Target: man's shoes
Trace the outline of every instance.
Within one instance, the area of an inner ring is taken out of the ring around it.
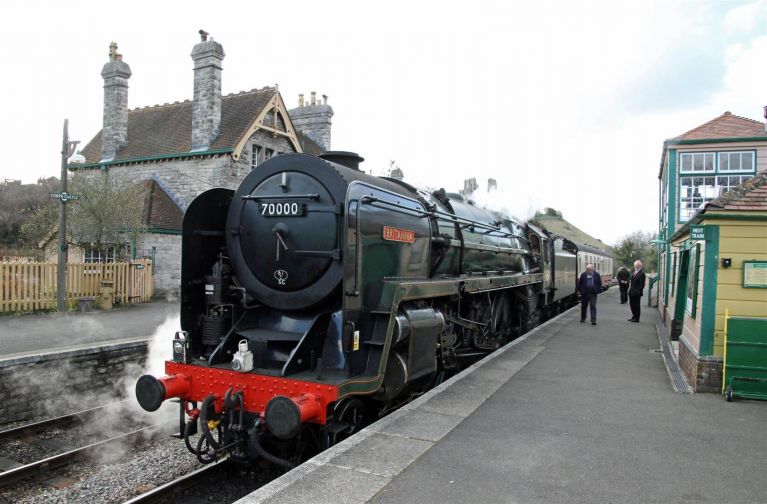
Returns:
[[[596,321],[592,321],[591,324],[592,325],[597,325]]]
[[[628,319],[627,320],[627,321],[632,322],[636,322],[638,321],[634,318],[630,318]]]
[[[581,323],[585,323],[585,319],[581,319],[580,322]]]

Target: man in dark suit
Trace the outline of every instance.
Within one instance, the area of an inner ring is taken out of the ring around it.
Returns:
[[[596,313],[597,315],[596,304],[597,296],[602,290],[602,284],[600,274],[595,272],[592,264],[586,264],[586,271],[582,273],[578,281],[577,290],[581,297],[581,317],[580,322],[584,324],[586,317],[586,308],[588,304],[590,308],[591,324],[596,326]]]
[[[646,278],[641,261],[637,259],[634,264],[634,269],[632,273],[628,292],[630,308],[631,308],[632,316],[628,321],[638,323],[640,318],[641,304],[641,299],[645,285]]]
[[[621,266],[617,274],[617,278],[619,286],[620,294],[620,303],[625,304],[628,300],[628,293],[629,283],[631,276],[629,271],[626,266]]]

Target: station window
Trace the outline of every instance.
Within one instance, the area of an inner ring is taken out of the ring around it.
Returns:
[[[714,172],[714,165],[715,153],[681,153],[681,173],[691,173]]]
[[[257,144],[252,144],[251,166],[251,170],[255,168],[260,162],[261,158],[262,147]]]
[[[750,172],[754,171],[754,151],[747,151],[745,152],[719,152],[719,162],[718,171],[738,172],[743,171]]]
[[[266,147],[265,152],[264,160],[267,160],[273,157],[274,155],[274,150],[272,149],[267,148]]]
[[[111,263],[115,262],[116,252],[116,247],[112,246],[101,249],[89,246],[85,246],[84,261],[86,263]]]
[[[726,152],[680,153],[679,202],[679,223],[686,222],[707,202],[750,179],[755,172],[755,151],[728,151]],[[733,175],[738,172],[742,174]]]
[[[702,205],[746,181],[752,177],[752,175],[731,175],[725,176],[685,177],[681,177],[680,182],[680,222],[684,222],[690,219]]]

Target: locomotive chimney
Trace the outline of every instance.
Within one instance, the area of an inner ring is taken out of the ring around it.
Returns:
[[[101,161],[109,161],[114,159],[119,149],[127,143],[128,113],[128,80],[132,74],[129,65],[122,61],[122,55],[117,53],[117,44],[113,41],[110,45],[109,60],[103,67],[101,74],[104,80],[104,96],[103,119],[101,154]]]
[[[343,151],[327,151],[320,155],[319,157],[325,160],[359,171],[359,164],[365,160],[355,152]]]
[[[200,29],[201,41],[194,46],[191,56],[194,62],[194,84],[192,114],[192,128],[191,151],[203,151],[208,149],[220,132],[222,99],[221,92],[222,64],[225,54],[221,44],[208,37],[208,33]]]
[[[332,124],[331,120],[334,114],[332,107],[327,102],[327,95],[322,95],[322,101],[318,102],[316,92],[311,92],[308,104],[304,99],[304,95],[299,93],[299,102],[298,107],[290,110],[289,115],[294,127],[307,136],[321,147],[325,151],[331,150],[331,128]]]

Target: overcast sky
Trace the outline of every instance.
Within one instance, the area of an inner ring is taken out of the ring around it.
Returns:
[[[411,183],[457,191],[466,177],[497,178],[501,192],[495,199],[521,218],[546,205],[560,210],[569,221],[611,244],[632,230],[657,230],[658,169],[663,142],[727,111],[760,121],[767,101],[767,1],[621,1],[377,2],[200,2],[196,1],[62,2],[2,2],[0,98],[0,143],[4,156],[0,177],[34,182],[40,176],[59,176],[62,122],[69,117],[71,138],[87,142],[101,129],[103,97],[101,70],[113,40],[131,69],[129,108],[192,98],[192,46],[200,40],[197,31],[202,27],[225,47],[223,90],[225,94],[278,83],[288,107],[296,106],[298,92],[327,94],[334,109],[332,148],[355,151],[366,158],[363,168],[382,175],[394,159]]]

